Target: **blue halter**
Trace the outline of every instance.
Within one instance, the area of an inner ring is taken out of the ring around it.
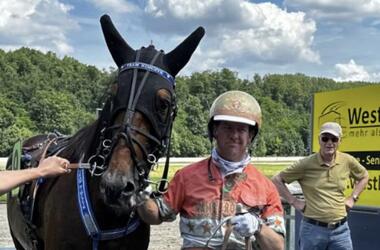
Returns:
[[[77,169],[77,193],[78,203],[80,211],[82,221],[85,226],[87,234],[92,238],[93,244],[93,250],[99,249],[98,248],[99,241],[105,240],[109,240],[119,238],[127,235],[131,233],[137,229],[140,224],[139,218],[133,217],[129,224],[125,227],[112,230],[100,230],[93,213],[91,203],[89,197],[86,178],[85,177],[85,169]]]

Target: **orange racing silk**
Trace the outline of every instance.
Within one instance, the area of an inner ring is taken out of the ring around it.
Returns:
[[[176,214],[180,213],[180,229],[183,240],[183,248],[194,247],[204,247],[207,241],[223,219],[236,213],[236,204],[240,203],[247,209],[253,210],[264,222],[268,226],[278,233],[285,235],[285,228],[283,215],[283,211],[280,198],[276,188],[270,180],[259,172],[253,165],[249,164],[245,167],[242,173],[236,173],[222,177],[218,167],[211,162],[211,173],[215,180],[209,180],[208,173],[208,158],[199,162],[192,164],[181,169],[175,174],[169,185],[168,192],[164,194],[163,199],[157,203],[159,204],[161,218],[165,221],[171,221],[175,219]],[[210,240],[209,247],[213,249],[222,247],[225,227],[221,227],[212,239]],[[230,238],[229,248],[238,249],[244,249],[244,239],[233,232]]]

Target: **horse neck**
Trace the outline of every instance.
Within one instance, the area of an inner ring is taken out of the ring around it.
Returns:
[[[79,130],[76,134],[72,136],[65,148],[59,155],[66,158],[73,163],[77,163],[84,153],[85,158],[89,158],[95,150],[96,146],[98,143],[98,138],[100,133],[99,124],[98,120],[93,123]]]

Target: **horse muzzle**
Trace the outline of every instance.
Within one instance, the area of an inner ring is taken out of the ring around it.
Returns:
[[[107,171],[103,174],[100,184],[100,191],[102,195],[102,198],[105,204],[110,206],[116,209],[120,212],[125,211],[123,212],[128,212],[136,203],[136,186],[135,182],[133,178],[128,178],[124,176],[119,173],[114,173]]]

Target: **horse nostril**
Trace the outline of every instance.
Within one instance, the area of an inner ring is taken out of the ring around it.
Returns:
[[[115,203],[120,196],[121,192],[116,190],[112,188],[106,187],[104,190],[108,201],[112,203]]]
[[[135,190],[135,185],[131,182],[127,182],[127,184],[124,188],[123,190],[123,194],[127,195],[133,193]]]

